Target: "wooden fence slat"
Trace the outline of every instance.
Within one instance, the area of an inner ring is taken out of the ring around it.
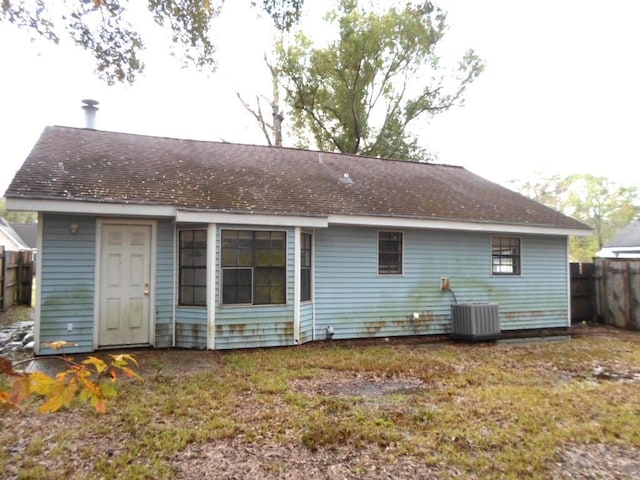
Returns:
[[[598,315],[602,317],[606,324],[612,325],[633,330],[640,330],[640,259],[622,259],[598,258],[595,262],[597,274],[596,279],[598,306]]]

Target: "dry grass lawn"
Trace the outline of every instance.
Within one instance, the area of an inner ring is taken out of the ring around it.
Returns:
[[[106,415],[97,415],[85,404],[60,414],[0,413],[0,474],[3,478],[68,479],[175,479],[212,478],[225,479],[328,478],[366,479],[425,478],[597,478],[628,479],[640,477],[640,334],[601,327],[579,327],[570,341],[521,344],[460,344],[423,340],[357,343],[327,343],[290,348],[233,352],[137,351],[145,383],[124,382]]]

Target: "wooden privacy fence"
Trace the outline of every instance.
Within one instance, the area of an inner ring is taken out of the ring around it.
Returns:
[[[570,285],[571,307],[571,319],[572,323],[583,321],[590,321],[594,319],[595,315],[595,294],[596,288],[595,286],[594,273],[595,268],[593,263],[570,263]]]
[[[598,315],[607,324],[634,330],[640,330],[640,259],[624,259],[596,258],[595,263],[595,271],[594,276],[596,280],[597,292],[597,309]]]
[[[33,255],[31,251],[5,251],[4,247],[0,247],[0,291],[2,311],[5,311],[12,306],[16,304],[31,305],[32,288],[33,278]]]

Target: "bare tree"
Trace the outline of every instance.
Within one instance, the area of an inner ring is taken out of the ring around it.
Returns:
[[[278,80],[278,75],[276,70],[267,60],[266,55],[264,60],[271,73],[272,81],[272,99],[270,100],[264,95],[260,94],[256,94],[256,108],[254,108],[246,101],[242,97],[239,92],[235,92],[244,107],[256,120],[266,139],[269,146],[282,146],[282,124],[284,119],[284,115],[280,105],[280,100]],[[271,107],[271,122],[267,121],[263,112],[262,105],[263,100]]]

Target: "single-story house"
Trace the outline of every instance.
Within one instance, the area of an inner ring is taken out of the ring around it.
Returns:
[[[602,249],[596,253],[596,257],[607,258],[640,258],[640,219],[636,219],[623,228],[613,239],[605,244]]]
[[[37,354],[52,353],[40,343],[60,339],[77,342],[71,353],[126,346],[176,347],[219,349],[295,345],[317,340],[443,334],[451,331],[451,305],[456,302],[484,302],[499,305],[500,330],[570,327],[568,236],[590,234],[590,227],[457,166],[381,159],[297,149],[176,139],[55,126],[46,128],[5,194],[10,209],[38,212],[38,293],[36,331]]]

